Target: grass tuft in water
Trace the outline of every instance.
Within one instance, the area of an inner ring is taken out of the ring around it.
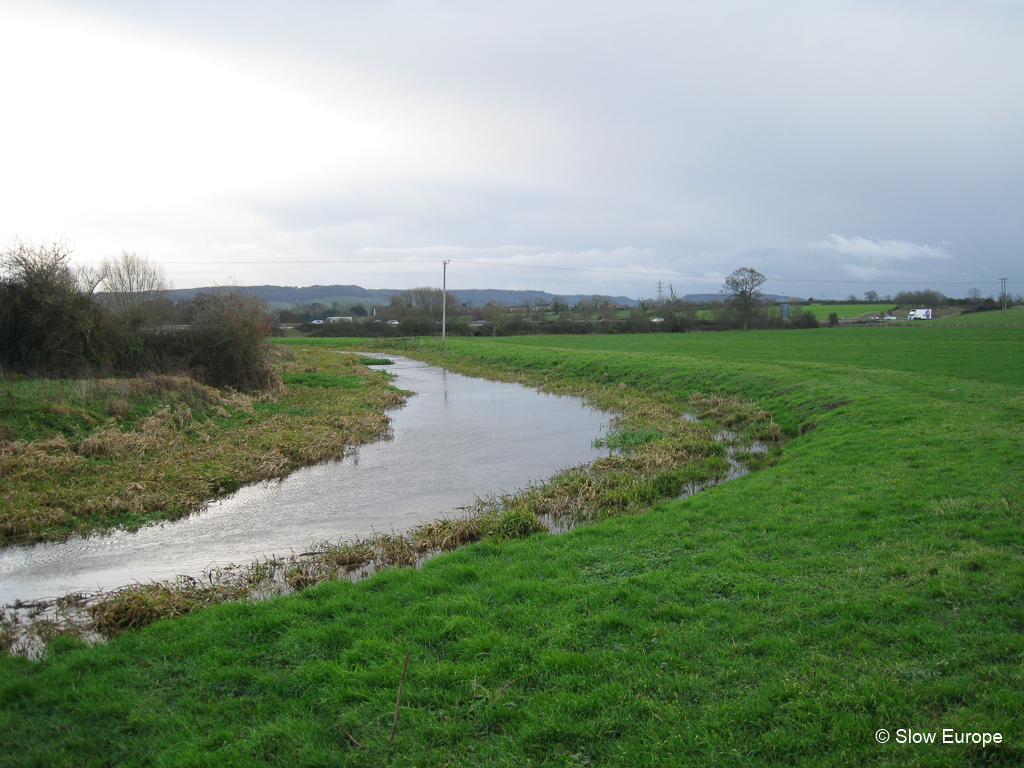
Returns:
[[[626,450],[658,440],[664,437],[663,433],[657,430],[645,427],[634,428],[636,429],[622,428],[614,431],[605,436],[597,438],[593,441],[593,446],[597,448],[605,447],[611,450]]]

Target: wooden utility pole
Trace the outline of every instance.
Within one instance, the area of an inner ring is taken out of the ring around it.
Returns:
[[[446,308],[447,304],[446,283],[446,267],[450,260],[443,260],[443,275],[442,298],[442,346],[446,346]]]

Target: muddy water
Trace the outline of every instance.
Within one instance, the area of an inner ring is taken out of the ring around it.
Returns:
[[[186,519],[127,533],[72,539],[64,543],[0,549],[0,606],[122,586],[137,581],[173,579],[178,573],[198,576],[211,567],[245,563],[266,556],[303,552],[317,541],[347,539],[380,531],[404,531],[421,522],[447,515],[485,494],[516,490],[568,466],[591,461],[603,453],[591,445],[609,419],[576,399],[545,394],[521,386],[466,377],[408,359],[394,358],[396,364],[385,369],[397,375],[396,387],[417,392],[403,408],[391,412],[393,440],[360,447],[356,454],[343,460],[301,470],[282,480],[248,487]]]

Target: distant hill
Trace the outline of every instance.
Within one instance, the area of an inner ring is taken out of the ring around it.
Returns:
[[[314,302],[329,305],[336,301],[342,304],[387,304],[395,290],[369,290],[356,285],[341,285],[298,287],[266,285],[262,286],[238,286],[243,292],[263,298],[277,308],[286,308],[298,304],[309,304]],[[169,298],[173,301],[189,299],[198,293],[206,293],[224,289],[222,287],[202,287],[191,289],[177,289],[169,292]]]
[[[289,308],[297,304],[319,303],[329,305],[336,301],[341,305],[363,304],[367,306],[388,304],[392,295],[400,293],[402,289],[367,289],[354,285],[340,285],[296,287],[264,285],[260,286],[238,286],[239,290],[263,298],[276,308]],[[475,289],[449,290],[462,302],[481,307],[491,301],[511,305],[519,305],[539,297],[549,304],[557,295],[543,291],[523,290]],[[191,289],[178,289],[168,292],[172,301],[189,299],[198,293],[217,291],[217,287],[202,287]],[[593,298],[593,294],[578,294],[557,296],[570,305]],[[624,306],[635,306],[639,301],[624,296],[604,297]]]
[[[528,301],[539,298],[547,303],[551,303],[557,298],[571,305],[594,298],[594,294],[586,294],[558,295],[536,290],[464,289],[449,291],[464,303],[470,303],[475,306],[482,306],[492,301],[508,305],[521,305]],[[634,306],[638,304],[638,300],[622,296],[605,296],[601,297],[621,305],[628,306]]]

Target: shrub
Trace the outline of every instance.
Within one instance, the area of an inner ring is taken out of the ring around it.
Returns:
[[[95,283],[86,272],[70,265],[71,247],[64,243],[35,246],[18,240],[0,256],[0,365],[21,373],[46,376],[80,376],[104,372],[110,367],[113,341],[108,317],[93,299],[92,293]]]
[[[278,382],[270,361],[270,349],[267,339],[270,329],[268,305],[264,299],[236,290],[197,294],[191,301],[189,312],[192,322],[191,330],[184,332],[188,357],[187,365],[194,378],[210,386],[234,388],[243,391],[270,388]]]
[[[796,315],[791,322],[791,327],[796,328],[817,328],[819,324],[815,315],[813,312],[805,311]]]

